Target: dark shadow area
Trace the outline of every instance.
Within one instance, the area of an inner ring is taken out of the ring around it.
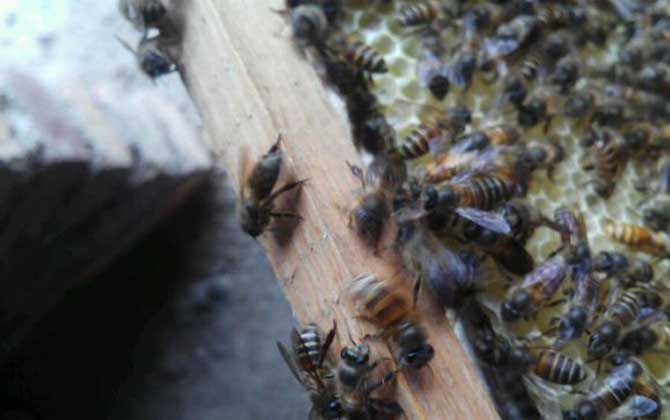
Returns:
[[[226,189],[212,182],[103,275],[74,290],[41,322],[16,359],[2,369],[0,392],[3,412],[17,406],[35,412],[37,419],[207,420],[212,419],[294,419],[306,417],[307,402],[276,350],[275,341],[284,338],[293,324],[289,308],[278,287],[260,246],[242,235],[234,216],[234,201]]]

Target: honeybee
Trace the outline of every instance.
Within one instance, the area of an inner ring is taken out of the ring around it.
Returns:
[[[408,368],[419,369],[427,365],[432,359],[434,355],[434,349],[427,341],[426,333],[415,314],[411,309],[409,302],[399,290],[389,286],[372,274],[364,274],[355,278],[349,286],[349,292],[356,305],[361,317],[376,325],[380,330],[380,336],[388,339],[392,345],[394,357],[401,368]]]
[[[662,314],[661,319],[655,318],[653,322],[649,322],[630,331],[622,337],[621,342],[619,347],[625,351],[629,351],[636,355],[649,354],[651,353],[666,354],[670,348],[670,323],[666,314]]]
[[[604,198],[608,198],[614,190],[617,181],[624,169],[629,157],[629,150],[622,136],[613,130],[606,128],[593,129],[598,139],[591,147],[592,158],[595,165],[595,177],[590,181],[594,186],[594,191],[600,196]],[[589,169],[592,167],[588,166],[584,168]]]
[[[540,22],[537,17],[525,14],[522,14],[501,25],[497,28],[495,36],[485,39],[482,46],[482,52],[486,61],[499,59],[510,55],[524,48],[531,43],[538,34],[540,30]]]
[[[364,192],[361,196],[358,203],[350,215],[350,222],[354,227],[359,237],[368,245],[376,249],[384,231],[384,227],[390,215],[389,202],[392,194],[401,187],[407,176],[406,165],[396,154],[382,154],[376,156],[369,166],[364,177],[361,169],[353,165],[349,165],[353,174],[361,180]]]
[[[444,59],[447,49],[442,38],[441,32],[437,28],[429,27],[423,32],[421,40],[421,50],[418,57],[416,71],[418,80],[421,85],[428,88],[432,95],[440,101],[444,99],[450,90],[450,81],[446,73]]]
[[[553,171],[556,165],[562,161],[564,157],[564,148],[556,141],[542,142],[537,140],[533,140],[527,144],[526,149],[525,156],[528,160],[531,167],[534,168],[545,168],[549,179],[553,179]]]
[[[653,280],[654,274],[654,269],[650,263],[640,258],[625,255],[618,252],[606,251],[602,251],[593,258],[593,270],[604,273],[610,278],[614,278],[621,286],[630,287],[637,284],[649,283]]]
[[[147,30],[156,26],[166,15],[167,11],[163,4],[158,0],[118,0],[118,8],[121,14],[139,31],[146,33]]]
[[[605,219],[605,234],[611,239],[617,242],[625,245],[636,250],[655,255],[666,256],[670,253],[670,244],[667,236],[660,232],[654,232],[644,227],[630,224],[615,222],[609,219]]]
[[[553,296],[561,286],[566,277],[568,266],[562,255],[557,255],[543,263],[526,276],[521,284],[510,289],[507,294],[501,306],[501,316],[507,322],[511,322],[523,317],[527,317],[536,313],[540,307],[550,304],[546,301]]]
[[[442,306],[448,308],[456,308],[462,305],[466,297],[476,292],[483,278],[479,259],[474,255],[464,252],[457,254],[449,249],[433,234],[419,223],[407,222],[400,225],[395,247],[402,260],[404,268],[415,277],[416,281],[414,291],[414,300],[416,300],[420,286],[424,281],[428,283],[429,289]]]
[[[593,387],[585,398],[578,402],[574,408],[563,413],[563,418],[567,420],[588,420],[605,418],[616,410],[618,418],[657,418],[661,413],[662,407],[661,398],[659,394],[659,386],[638,361],[628,360],[615,366],[611,372]]]
[[[563,94],[567,93],[575,84],[579,80],[580,74],[580,65],[574,57],[569,55],[558,60],[553,71],[549,76],[548,81],[551,85],[559,86],[559,92]]]
[[[344,58],[355,66],[369,73],[386,73],[388,70],[384,57],[372,47],[361,42],[355,42],[353,43],[347,44],[342,53]]]
[[[242,229],[253,238],[262,234],[268,225],[272,217],[287,217],[301,219],[299,215],[291,213],[274,211],[274,201],[278,196],[303,185],[307,180],[301,180],[288,183],[273,192],[280,173],[282,161],[282,154],[280,148],[281,135],[278,135],[275,143],[269,150],[250,170],[248,157],[244,153],[240,160],[240,221]]]
[[[301,4],[295,7],[289,8],[288,14],[294,38],[298,41],[298,44],[304,47],[308,46],[320,48],[323,46],[330,32],[330,28],[328,19],[322,7],[315,4]]]
[[[312,407],[309,414],[309,419],[339,419],[344,414],[342,405],[337,395],[333,382],[333,375],[327,363],[327,354],[335,334],[335,327],[329,332],[322,346],[320,346],[320,333],[317,327],[310,324],[300,333],[294,328],[291,332],[291,339],[292,347],[290,351],[280,342],[276,342],[279,352],[292,373],[307,393],[312,403]]]
[[[527,188],[527,177],[517,172],[516,168],[502,167],[498,166],[483,172],[466,172],[444,184],[437,187],[430,186],[426,190],[425,209],[429,211],[439,208],[470,207],[485,210],[491,210],[515,197],[524,195]]]
[[[570,43],[568,37],[561,33],[549,35],[546,39],[532,47],[519,66],[519,70],[524,79],[528,81],[535,80],[539,72],[543,70],[547,73],[547,69],[553,66],[556,62],[567,54],[570,49]]]
[[[558,231],[556,224],[539,211],[537,208],[522,200],[516,199],[507,202],[501,208],[501,213],[511,230],[510,235],[522,244],[525,244],[539,226],[545,226]]]
[[[410,133],[405,139],[399,149],[400,155],[406,160],[410,160],[419,158],[430,152],[436,155],[447,146],[453,143],[457,136],[463,132],[470,119],[469,111],[466,108],[456,107],[448,110],[445,116],[432,123],[421,124]]]
[[[574,268],[572,276],[574,280],[575,286],[568,308],[559,318],[554,318],[559,322],[558,329],[558,337],[555,345],[558,346],[567,341],[580,338],[582,334],[590,328],[594,321],[596,311],[602,299],[602,282],[601,278],[593,274],[592,269],[590,265],[581,265]]]
[[[390,372],[380,381],[369,383],[371,373],[376,367],[378,362],[370,363],[368,346],[364,344],[359,344],[353,347],[344,347],[341,351],[341,360],[337,368],[338,390],[343,410],[348,418],[362,419],[395,418],[405,413],[396,401],[375,398],[371,397],[371,393],[393,379],[394,373]]]
[[[571,209],[562,205],[554,211],[554,221],[560,230],[563,244],[569,249],[575,249],[582,244],[586,243],[588,246],[588,238],[586,224],[583,215],[580,211]]]
[[[431,23],[435,19],[436,19],[439,13],[438,6],[432,2],[419,2],[421,3],[407,5],[402,7],[399,13],[398,21],[400,25],[405,27],[423,25]]]
[[[610,352],[618,342],[622,329],[629,326],[637,320],[643,308],[649,308],[653,309],[657,307],[661,304],[662,300],[658,293],[648,288],[634,286],[626,289],[613,299],[607,310],[603,315],[598,324],[594,333],[590,336],[587,351],[590,358],[597,359],[602,358]]]
[[[135,56],[140,68],[151,80],[178,70],[174,55],[171,50],[172,44],[161,35],[158,35],[151,38],[142,38],[139,43],[137,49],[133,49],[128,43],[120,38],[117,38],[121,44]]]
[[[637,184],[636,188],[641,191],[645,192],[649,195],[642,208],[642,218],[645,225],[656,231],[670,232],[670,158],[663,158],[659,163],[657,173],[654,177],[641,179]]]

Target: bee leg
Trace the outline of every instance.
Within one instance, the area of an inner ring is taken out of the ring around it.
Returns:
[[[412,288],[413,292],[413,308],[416,308],[416,306],[418,299],[419,294],[421,287],[421,278],[420,276],[416,278]]]
[[[273,217],[282,218],[280,217],[288,218],[292,218],[300,220],[303,220],[303,217],[298,214],[294,213],[286,212],[272,212],[269,214]]]
[[[558,299],[556,300],[548,303],[545,307],[549,308],[550,307],[558,306],[563,304],[568,300],[564,299]]]
[[[287,184],[286,184],[276,191],[269,196],[265,201],[270,203],[278,196],[293,189],[302,185],[308,181],[307,179],[302,179],[302,180],[291,182]]]

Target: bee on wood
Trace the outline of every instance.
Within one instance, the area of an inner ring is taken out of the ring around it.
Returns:
[[[242,229],[248,234],[255,238],[264,232],[272,217],[285,217],[301,219],[299,215],[291,213],[274,211],[274,202],[277,197],[304,184],[307,180],[301,180],[288,183],[273,192],[280,173],[282,161],[282,154],[280,148],[281,135],[278,135],[276,142],[270,149],[250,170],[248,156],[243,154],[240,160],[240,221]]]
[[[351,212],[349,222],[354,228],[359,237],[369,246],[376,249],[384,232],[384,228],[390,216],[390,200],[392,195],[401,187],[407,176],[407,171],[404,163],[396,154],[382,154],[375,157],[367,169],[365,176],[360,168],[353,165],[349,165],[354,175],[360,179],[363,187],[363,193],[359,199],[358,203]]]
[[[344,412],[348,418],[362,419],[395,418],[405,413],[397,402],[385,399],[374,398],[370,394],[392,380],[395,372],[389,372],[380,380],[371,382],[371,373],[377,366],[378,362],[370,363],[368,346],[364,344],[359,344],[353,347],[344,347],[341,352],[341,360],[337,369],[337,379],[338,391]]]
[[[457,253],[450,250],[429,230],[417,223],[407,222],[400,225],[395,245],[396,250],[400,256],[404,267],[416,280],[414,291],[414,301],[416,302],[421,284],[427,282],[429,289],[441,304],[447,308],[456,308],[462,305],[466,298],[476,292],[483,278],[479,258],[466,252]]]
[[[521,284],[510,289],[507,294],[501,306],[501,317],[507,322],[512,322],[520,318],[530,316],[534,314],[543,306],[552,305],[547,301],[558,291],[566,277],[568,266],[562,255],[557,255],[543,263],[525,277]]]
[[[553,180],[553,171],[556,165],[564,159],[564,148],[556,141],[543,142],[535,140],[528,143],[526,147],[525,157],[527,158],[531,167],[536,169],[545,168],[549,179]]]
[[[593,270],[599,272],[606,274],[608,278],[613,279],[620,285],[626,287],[630,287],[651,282],[654,277],[654,269],[650,263],[638,257],[627,256],[619,252],[605,251],[600,251],[593,259]]]
[[[132,48],[127,42],[119,38],[117,38],[122,45],[135,56],[139,66],[143,73],[152,79],[157,78],[178,70],[174,54],[172,52],[173,44],[160,34],[151,38],[144,38],[140,40],[137,49]]]
[[[639,362],[634,360],[629,360],[615,366],[612,371],[592,388],[584,399],[578,402],[574,408],[563,413],[563,420],[591,420],[605,418],[610,414],[616,411],[619,418],[658,418],[662,410],[662,404],[658,385],[655,381]]]
[[[349,286],[349,291],[361,317],[374,324],[381,330],[379,336],[389,340],[393,350],[394,357],[401,368],[408,368],[419,369],[427,365],[432,359],[434,355],[434,349],[427,341],[426,333],[415,314],[411,309],[411,304],[399,290],[388,285],[371,274],[364,274],[355,278]]]
[[[606,218],[605,225],[605,232],[606,236],[615,241],[636,250],[655,255],[666,256],[670,253],[670,244],[667,236],[659,232],[654,232],[642,226],[616,222]]]
[[[624,327],[628,327],[639,318],[642,308],[649,308],[654,309],[660,305],[662,300],[658,293],[648,288],[633,286],[622,291],[613,301],[601,318],[594,332],[589,339],[587,350],[588,358],[597,359],[602,358],[610,352],[618,343],[621,332]]]
[[[327,361],[328,351],[335,334],[335,327],[332,328],[321,346],[321,333],[315,325],[310,324],[300,333],[294,328],[291,332],[291,350],[287,349],[281,342],[276,342],[279,352],[292,373],[307,393],[313,404],[308,419],[340,419],[344,413],[333,382],[334,376]]]
[[[421,3],[403,6],[399,13],[398,20],[401,26],[405,27],[414,26],[425,25],[430,23],[437,18],[439,13],[438,6],[431,2],[419,2]]]
[[[153,28],[166,16],[167,11],[164,5],[158,0],[118,0],[118,8],[121,14],[134,26],[136,30],[146,33],[149,28]]]
[[[297,40],[299,45],[322,48],[330,32],[330,26],[326,15],[322,7],[315,4],[303,4],[288,9],[288,15],[294,38]]]

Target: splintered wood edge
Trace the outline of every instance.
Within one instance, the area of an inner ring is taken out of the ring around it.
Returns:
[[[260,239],[297,318],[302,322],[316,321],[325,331],[336,319],[340,344],[349,343],[349,336],[359,338],[375,330],[356,319],[343,291],[350,280],[360,273],[372,272],[383,278],[399,277],[398,266],[375,256],[358,242],[347,225],[347,210],[353,202],[358,184],[347,168],[345,161],[358,162],[358,156],[353,147],[345,118],[335,112],[327,97],[327,92],[310,65],[302,59],[291,44],[290,31],[283,19],[271,10],[283,7],[282,0],[199,0],[184,2],[181,12],[185,21],[182,76],[203,117],[216,157],[229,171],[229,178],[238,189],[238,162],[242,145],[248,148],[252,159],[258,158],[268,150],[280,131],[284,136],[282,146],[285,156],[282,179],[289,173],[296,178],[310,179],[301,194],[298,210],[305,220],[297,227],[289,244],[282,248],[269,233]],[[499,418],[473,364],[464,351],[445,316],[430,298],[422,296],[419,305],[436,354],[429,370],[399,375],[398,399],[410,419],[430,419]],[[277,339],[285,339],[289,331],[277,331]]]

